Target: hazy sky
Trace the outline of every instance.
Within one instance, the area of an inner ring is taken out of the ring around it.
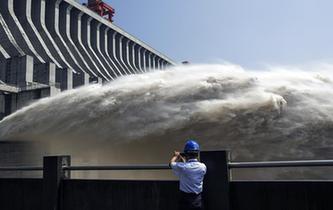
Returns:
[[[168,56],[177,61],[187,60],[193,63],[210,63],[228,61],[247,67],[260,67],[264,65],[284,65],[303,64],[315,62],[333,62],[333,0],[327,0],[107,0],[116,10],[115,23],[119,26]]]

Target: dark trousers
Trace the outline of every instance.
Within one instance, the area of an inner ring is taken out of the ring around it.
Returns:
[[[205,209],[203,208],[202,195],[200,194],[191,193],[187,193],[180,191],[179,209],[180,210],[201,210]]]

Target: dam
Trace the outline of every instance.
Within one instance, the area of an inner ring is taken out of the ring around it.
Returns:
[[[315,66],[310,69],[299,69],[283,67],[256,71],[232,64],[198,65],[176,65],[173,61],[113,24],[112,15],[106,18],[88,5],[82,5],[74,1],[64,0],[0,0],[0,118],[5,117],[0,123],[0,209],[9,210],[34,209],[73,210],[80,209],[162,210],[177,209],[179,196],[178,183],[168,165],[171,151],[182,148],[184,139],[195,137],[202,144],[201,161],[207,165],[208,172],[205,177],[203,196],[206,210],[278,210],[282,209],[303,210],[329,210],[333,208],[330,196],[333,190],[332,176],[333,172],[332,148],[333,128],[333,78],[332,71],[325,72],[322,66]]]
[[[0,0],[0,119],[31,103],[36,100],[44,97],[53,96],[62,91],[68,90],[93,83],[104,83],[126,75],[143,73],[157,69],[161,70],[176,64],[172,60],[143,42],[83,5],[73,0]]]

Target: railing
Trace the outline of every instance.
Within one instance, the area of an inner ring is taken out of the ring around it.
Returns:
[[[333,160],[299,160],[297,161],[273,161],[253,162],[230,162],[228,163],[228,167],[229,169],[246,168],[269,168],[288,167],[316,167],[333,166]]]
[[[165,164],[152,164],[148,165],[122,165],[104,166],[65,166],[64,165],[63,170],[68,171],[86,171],[88,170],[93,171],[97,171],[116,170],[166,170],[170,169],[169,165]]]
[[[298,160],[294,161],[272,161],[250,162],[228,162],[228,168],[231,169],[258,168],[265,168],[298,167],[324,167],[333,166],[333,160]],[[136,165],[114,165],[92,166],[64,166],[61,168],[65,171],[106,171],[111,170],[109,171],[116,170],[169,170],[170,166],[167,164],[138,164]],[[0,167],[0,171],[40,171],[44,170],[42,166],[20,166],[16,167]]]
[[[230,186],[232,169],[253,168],[269,168],[292,167],[314,167],[333,166],[333,160],[308,160],[286,161],[275,161],[253,162],[235,162],[229,161],[230,153],[226,151],[210,151],[208,152],[202,152],[201,159],[207,166],[208,170],[205,176],[205,185],[204,192],[206,195],[207,203],[212,203],[218,209],[229,209]],[[43,195],[43,205],[45,204],[44,209],[55,209],[54,206],[56,207],[60,191],[60,181],[63,179],[70,179],[71,171],[91,171],[136,170],[167,170],[171,168],[166,164],[148,164],[126,165],[84,166],[71,166],[70,156],[55,156],[51,157],[44,157],[43,166],[30,166],[8,167],[0,167],[0,171],[43,171],[43,188],[47,189]]]
[[[166,164],[148,164],[146,165],[119,165],[99,166],[64,166],[63,165],[62,170],[67,171],[94,171],[123,170],[169,170],[170,166]],[[19,166],[17,167],[0,167],[0,172],[3,171],[43,171],[44,168],[41,166]]]
[[[0,167],[0,171],[42,171],[43,169],[43,167],[35,166],[37,167],[31,166],[21,166],[19,167]]]

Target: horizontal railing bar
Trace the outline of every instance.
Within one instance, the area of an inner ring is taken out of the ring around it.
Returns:
[[[231,169],[244,168],[262,168],[295,167],[318,167],[333,166],[333,160],[302,160],[298,161],[273,161],[251,162],[229,162],[227,166]],[[124,165],[102,166],[63,166],[63,170],[75,171],[96,170],[96,171],[103,170],[167,170],[171,167],[167,164],[150,164],[148,165]],[[0,167],[0,171],[42,171],[44,167],[32,166],[22,166],[18,167]]]
[[[0,167],[0,171],[42,171],[43,169],[43,167],[33,167],[27,166],[24,166],[20,167]]]
[[[92,170],[96,171],[109,170],[165,170],[170,169],[169,165],[167,164],[151,164],[149,165],[123,165],[105,166],[65,166],[64,165],[63,170],[76,171],[81,171]]]
[[[333,166],[333,160],[303,160],[299,161],[273,161],[253,162],[229,162],[227,166],[231,169],[242,168],[268,168],[287,167],[318,167]]]
[[[165,170],[170,169],[169,165],[165,164],[152,164],[148,165],[124,165],[104,166],[65,166],[64,165],[63,170],[77,171],[94,170],[98,171],[99,170]],[[0,171],[42,171],[44,167],[0,167]]]

